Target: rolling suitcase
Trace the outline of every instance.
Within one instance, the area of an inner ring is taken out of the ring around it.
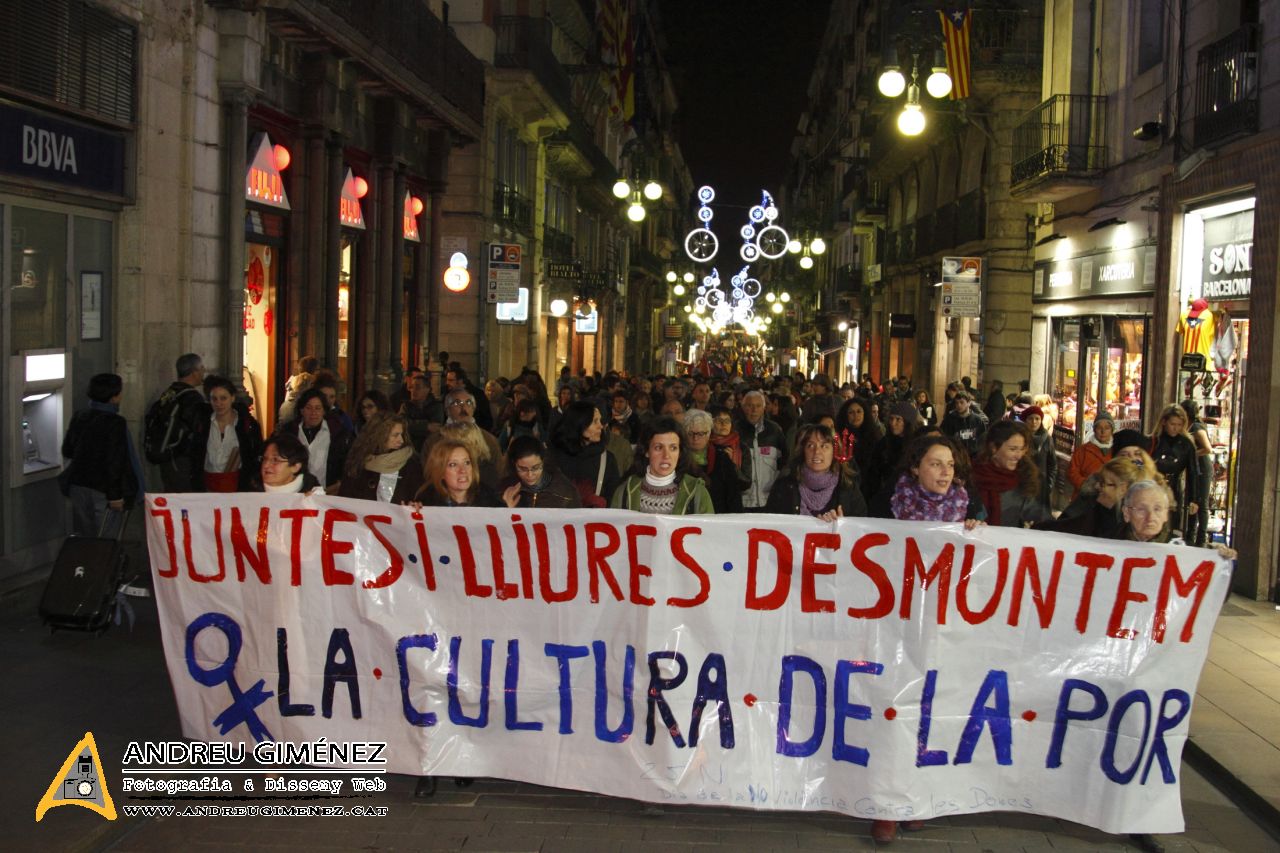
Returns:
[[[40,601],[39,614],[44,624],[55,630],[59,628],[101,632],[107,628],[115,611],[118,591],[124,579],[126,557],[121,539],[128,520],[127,510],[119,526],[120,531],[116,538],[72,536],[65,541],[59,552]]]

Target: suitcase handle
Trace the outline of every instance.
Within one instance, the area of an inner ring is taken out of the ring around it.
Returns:
[[[99,531],[99,538],[106,538],[105,535],[108,525],[114,514],[119,514],[121,518],[117,534],[115,538],[117,542],[122,541],[124,531],[131,515],[132,506],[129,506],[121,510],[116,510],[109,507],[104,515],[103,521]]]

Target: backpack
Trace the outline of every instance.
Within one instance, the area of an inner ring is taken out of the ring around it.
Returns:
[[[149,463],[164,464],[172,459],[174,449],[181,446],[187,439],[188,429],[178,419],[181,397],[188,392],[200,393],[196,388],[188,386],[182,389],[167,388],[147,411],[144,423],[144,454]]]

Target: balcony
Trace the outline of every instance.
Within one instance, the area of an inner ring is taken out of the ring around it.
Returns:
[[[863,280],[863,270],[859,264],[846,264],[836,268],[834,278],[834,291],[837,298],[842,296],[849,297],[856,296],[862,292]]]
[[[494,194],[494,218],[500,222],[527,235],[531,233],[533,221],[533,208],[532,201],[519,193],[513,188],[501,183],[496,183]]]
[[[544,226],[543,255],[554,262],[568,262],[573,259],[574,247],[574,240],[571,235],[549,226]]]
[[[500,68],[528,70],[567,115],[573,111],[570,78],[551,49],[552,23],[550,19],[521,16],[498,16],[494,23],[496,39],[494,66]]]
[[[274,30],[282,35],[312,45],[319,39],[332,46],[337,54],[352,57],[368,67],[371,72],[452,125],[455,130],[477,139],[484,133],[484,66],[420,0],[385,0],[376,4],[361,0],[264,0],[263,5]]]
[[[1201,49],[1198,55],[1195,112],[1193,125],[1194,145],[1200,147],[1240,134],[1254,133],[1258,130],[1259,108],[1258,88],[1259,72],[1258,64],[1259,26],[1250,23],[1223,39]]]
[[[1011,196],[1024,200],[1056,202],[1074,196],[1095,186],[1106,165],[1105,126],[1106,97],[1095,95],[1055,95],[1030,111],[1013,130],[1013,164],[1011,172]]]

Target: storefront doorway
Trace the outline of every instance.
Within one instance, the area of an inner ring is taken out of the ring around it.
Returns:
[[[282,316],[277,285],[282,275],[281,268],[285,253],[283,249],[283,216],[251,210],[246,214],[246,257],[244,274],[245,290],[243,331],[243,384],[252,401],[251,412],[266,432],[272,431],[279,402],[277,398],[277,366],[280,362],[278,320]]]

